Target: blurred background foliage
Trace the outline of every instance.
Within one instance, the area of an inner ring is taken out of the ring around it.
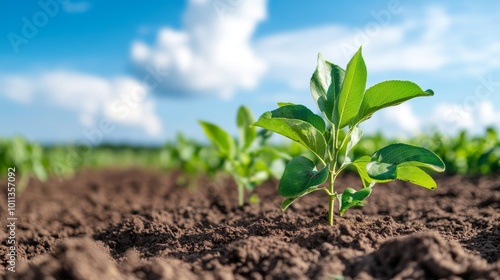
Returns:
[[[191,185],[200,176],[214,176],[223,171],[224,161],[213,146],[187,138],[179,133],[175,140],[167,142],[162,146],[154,147],[106,144],[95,146],[73,145],[56,145],[46,146],[28,141],[21,137],[8,138],[0,139],[0,166],[3,171],[2,177],[7,176],[7,168],[16,167],[18,188],[22,190],[27,184],[29,178],[36,178],[42,181],[47,180],[51,175],[62,179],[70,177],[81,168],[89,168],[93,169],[134,167],[150,168],[163,171],[181,171],[182,175],[178,179],[180,185]],[[364,155],[371,155],[377,150],[391,143],[402,141],[417,145],[421,145],[433,151],[444,160],[446,167],[446,174],[481,175],[500,174],[500,142],[498,131],[493,128],[487,128],[481,135],[471,135],[464,131],[452,136],[443,134],[436,130],[430,133],[422,134],[410,139],[387,138],[380,134],[366,135],[352,152],[351,158],[355,159]],[[312,159],[312,155],[299,144],[291,142],[271,143],[262,156],[261,160],[266,161],[269,168],[270,177],[280,177],[283,164],[273,168],[277,159],[285,162],[290,158],[300,155],[305,155]]]

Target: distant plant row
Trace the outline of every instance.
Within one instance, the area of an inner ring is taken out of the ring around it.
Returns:
[[[68,145],[44,146],[28,141],[21,137],[7,138],[0,139],[0,164],[1,170],[5,170],[9,167],[15,166],[20,174],[24,185],[29,176],[44,180],[49,176],[65,177],[72,176],[77,169],[84,168],[95,168],[136,166],[167,170],[182,170],[186,175],[181,179],[188,183],[193,176],[210,174],[214,175],[224,167],[224,160],[213,146],[191,139],[179,134],[175,140],[167,142],[163,147],[146,147],[119,145],[103,145],[91,148],[82,146]],[[489,128],[479,135],[471,135],[464,131],[454,136],[445,135],[438,132],[423,134],[406,141],[412,144],[423,146],[435,152],[445,163],[447,168],[445,173],[451,175],[456,174],[479,175],[495,174],[500,172],[500,141],[498,131],[493,128]],[[279,177],[287,161],[286,155],[293,157],[311,153],[293,141],[278,145],[273,143],[267,144],[269,148],[257,166],[268,174],[260,173],[261,178]],[[400,139],[387,138],[381,134],[364,136],[364,141],[356,146],[352,151],[354,157],[368,154]]]

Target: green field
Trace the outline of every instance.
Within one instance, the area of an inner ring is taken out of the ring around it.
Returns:
[[[224,161],[214,147],[208,144],[189,139],[180,134],[174,141],[169,141],[160,147],[151,147],[105,144],[91,147],[87,146],[65,145],[44,146],[19,137],[0,139],[0,165],[3,171],[10,167],[16,167],[16,171],[21,177],[21,189],[26,186],[28,178],[35,177],[42,181],[51,176],[63,178],[71,177],[76,171],[82,168],[91,168],[96,169],[110,167],[117,168],[135,166],[167,171],[176,170],[182,171],[186,180],[202,175],[213,175],[219,172],[223,172]],[[423,146],[435,152],[446,163],[446,175],[462,174],[467,175],[486,175],[500,173],[500,143],[498,132],[494,128],[489,128],[480,135],[470,135],[464,131],[454,136],[444,135],[438,132],[419,135],[411,139],[394,139],[378,134],[365,136],[364,141],[358,144],[352,151],[353,158],[372,153],[390,143],[402,141],[412,144]],[[269,153],[263,153],[262,158],[269,167],[270,176],[279,177],[282,168],[290,158],[299,155],[308,155],[309,151],[297,144],[290,141],[282,144],[270,144],[276,149],[268,149]],[[308,158],[315,159],[310,154]],[[277,164],[280,160],[284,164]]]

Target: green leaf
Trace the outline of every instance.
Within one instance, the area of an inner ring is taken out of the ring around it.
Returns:
[[[423,91],[418,85],[412,82],[408,81],[391,80],[379,83],[367,89],[356,117],[352,120],[354,125],[370,118],[374,112],[384,108],[397,105],[407,100],[421,96],[430,96],[434,95],[432,90]]]
[[[299,195],[295,197],[289,197],[283,200],[283,201],[281,204],[281,211],[285,211],[290,205],[296,201],[301,197],[308,194],[318,190],[321,190],[321,188],[316,187],[318,186],[314,186],[312,187],[311,187]]]
[[[347,188],[344,190],[342,194],[338,195],[339,207],[339,215],[341,216],[350,208],[356,206],[362,206],[364,205],[364,201],[371,193],[372,189],[373,188],[369,187],[368,188],[364,188],[358,191],[352,188]]]
[[[309,109],[302,105],[297,105],[291,104],[293,105],[286,105],[279,108],[271,112],[273,118],[278,118],[295,119],[305,121],[313,126],[322,133],[325,131],[326,127],[325,123],[322,117],[315,114]]]
[[[320,52],[318,55],[317,67],[310,80],[310,88],[313,98],[322,112],[328,120],[333,121],[333,110],[335,101],[339,95],[345,74],[345,70],[336,65],[324,60]]]
[[[397,179],[397,165],[382,163],[372,162],[374,161],[367,163],[366,169],[367,167],[367,172],[370,177],[374,179],[383,180],[393,180]]]
[[[434,153],[426,148],[399,143],[389,145],[374,153],[370,161],[366,166],[367,173],[372,178],[378,180],[393,180],[397,179],[411,182],[430,189],[435,189],[436,187],[433,179],[419,168],[426,168],[441,172],[445,170],[445,165],[441,159]]]
[[[348,158],[348,155],[354,146],[360,141],[363,134],[363,131],[358,127],[354,127],[350,136],[350,138],[347,146],[345,156],[346,154],[346,158]]]
[[[48,179],[48,175],[46,170],[42,163],[40,161],[36,160],[37,161],[33,161],[32,165],[34,174],[35,174],[38,179],[42,181],[46,181]]]
[[[250,126],[255,122],[255,120],[251,111],[248,107],[244,106],[240,106],[237,113],[237,123],[239,134],[239,142],[240,148],[245,149],[249,148],[257,136],[257,132],[255,128]]]
[[[199,122],[203,129],[205,134],[217,147],[222,155],[230,159],[234,158],[236,151],[236,146],[234,140],[231,135],[217,125],[202,121]]]
[[[316,115],[304,106],[300,105],[288,105],[263,114],[254,125],[264,128],[282,135],[291,139],[299,143],[310,150],[323,161],[327,150],[327,145],[323,134],[325,130],[325,125],[324,121],[320,116]]]
[[[369,156],[362,156],[351,163],[349,164],[354,165],[362,181],[364,188],[372,186],[376,183],[383,183],[388,182],[393,180],[378,180],[370,177],[367,172],[367,167],[366,169],[367,164],[371,162],[371,157]]]
[[[292,105],[297,105],[291,102],[279,102],[277,103],[278,107],[280,107]]]
[[[409,163],[420,166],[430,168],[436,171],[441,172],[445,170],[445,166],[442,160],[433,152],[425,148],[401,143],[396,143],[387,146],[381,149],[374,153],[372,157],[372,161],[379,163],[398,164]]]
[[[346,70],[342,88],[335,104],[334,111],[334,123],[338,129],[342,128],[349,124],[356,116],[362,102],[365,90],[367,77],[367,71],[365,63],[362,56],[362,48],[360,47],[348,64]]]
[[[329,173],[327,166],[320,170],[319,171],[315,170],[315,165],[311,160],[302,156],[293,158],[287,165],[279,184],[278,194],[285,197],[297,197],[310,188],[317,186],[326,181]]]
[[[437,185],[433,178],[421,169],[415,166],[399,166],[397,169],[397,178],[400,180],[407,181],[412,183],[426,188],[432,190],[436,189]]]
[[[284,199],[282,203],[281,204],[281,211],[285,211],[290,205],[296,201],[299,197],[291,197],[293,198],[288,198]]]

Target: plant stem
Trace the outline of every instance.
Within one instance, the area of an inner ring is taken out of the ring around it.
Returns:
[[[334,208],[335,200],[336,196],[334,192],[334,191],[335,171],[336,170],[330,170],[329,190],[330,193],[329,198],[329,209],[328,216],[329,214],[328,222],[329,220],[329,225],[333,225],[334,217]]]
[[[333,225],[334,217],[334,210],[335,200],[337,196],[334,189],[334,185],[335,179],[337,175],[337,165],[338,151],[337,147],[338,143],[338,138],[339,130],[335,130],[332,126],[332,131],[334,138],[334,140],[332,144],[333,151],[333,155],[331,167],[330,171],[329,190],[330,194],[329,199],[329,209],[328,216],[329,214],[328,222],[329,220],[329,225]]]
[[[334,216],[334,204],[335,200],[334,196],[330,196],[329,205],[329,225],[333,226]]]
[[[239,206],[243,206],[244,202],[244,188],[243,184],[239,183],[237,183],[238,189],[238,202]]]

